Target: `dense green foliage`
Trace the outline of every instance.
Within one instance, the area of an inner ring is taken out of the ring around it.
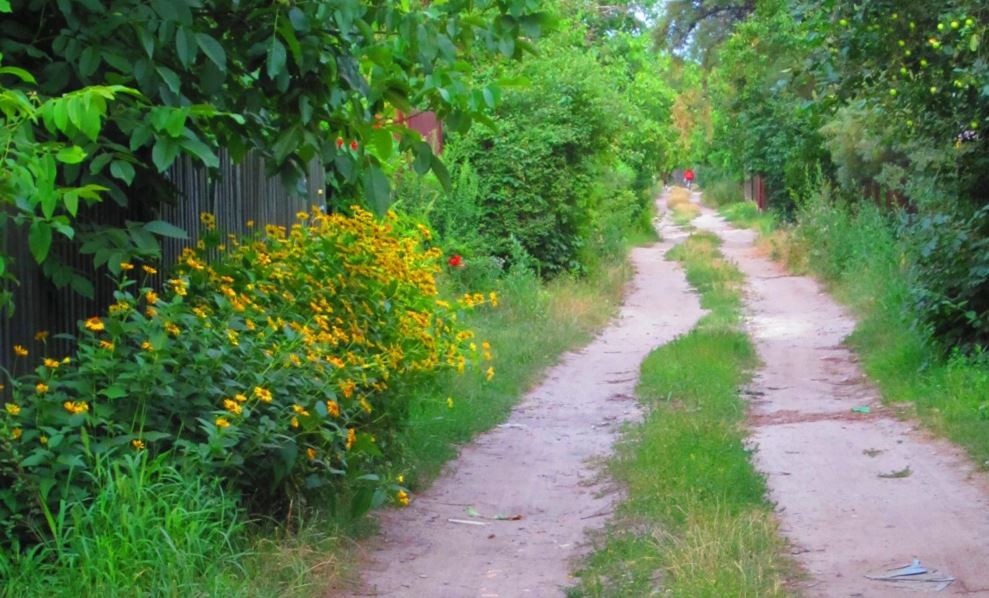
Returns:
[[[581,272],[600,252],[621,251],[621,239],[634,224],[649,216],[655,176],[670,166],[675,145],[671,118],[675,91],[666,79],[672,67],[669,59],[653,54],[644,38],[618,32],[596,41],[586,26],[575,20],[563,20],[562,31],[540,45],[540,58],[528,60],[511,72],[514,77],[529,82],[524,87],[505,89],[496,113],[498,129],[477,128],[451,139],[448,154],[454,165],[454,203],[436,201],[438,190],[410,189],[406,196],[410,203],[429,210],[442,236],[460,245],[469,257],[495,257],[501,264],[529,258],[543,275],[550,276],[566,271]]]
[[[905,207],[909,213],[900,219],[898,236],[907,244],[911,275],[910,291],[918,325],[948,346],[976,347],[989,341],[989,270],[985,263],[989,217],[983,208],[989,203],[989,139],[984,132],[989,123],[989,16],[984,3],[973,0],[893,2],[880,0],[864,3],[840,0],[788,2],[761,0],[731,19],[714,22],[684,9],[667,16],[682,28],[701,22],[722,30],[718,37],[692,40],[709,54],[706,93],[714,108],[714,134],[705,150],[709,164],[739,180],[749,172],[764,176],[773,208],[788,214],[823,183],[830,185],[837,202],[875,201],[890,208]]]
[[[494,79],[482,88],[471,87],[467,57],[490,54],[519,59],[551,22],[535,0],[429,2],[405,1],[222,2],[210,0],[98,1],[3,0],[0,4],[0,85],[5,167],[0,173],[3,205],[15,208],[0,224],[30,227],[33,253],[56,282],[86,293],[88,282],[47,252],[53,232],[72,240],[78,202],[96,203],[104,192],[120,204],[150,208],[179,199],[164,173],[183,154],[206,168],[216,168],[221,147],[236,160],[255,149],[288,185],[296,185],[313,159],[326,168],[330,206],[347,207],[356,194],[382,214],[390,199],[388,174],[404,155],[414,155],[416,169],[446,178],[446,170],[418,135],[397,121],[397,111],[434,110],[455,130],[466,130],[474,119],[486,119],[498,90]],[[129,236],[98,228],[86,241],[91,247],[120,241],[136,255],[156,250],[153,236]],[[24,160],[34,155],[43,167],[26,168]],[[29,118],[32,113],[48,110],[42,123]],[[62,153],[48,151],[52,143],[66,144]],[[8,134],[18,142],[13,153],[6,143]]]

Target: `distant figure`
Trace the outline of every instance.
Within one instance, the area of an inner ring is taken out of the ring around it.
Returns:
[[[687,188],[690,189],[692,188],[692,183],[694,179],[694,174],[692,169],[687,168],[684,173],[684,178]]]

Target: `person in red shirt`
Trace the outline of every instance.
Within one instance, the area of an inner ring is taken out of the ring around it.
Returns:
[[[692,169],[687,168],[684,173],[684,179],[686,183],[687,188],[689,189],[692,187],[692,183],[694,179],[694,174]]]

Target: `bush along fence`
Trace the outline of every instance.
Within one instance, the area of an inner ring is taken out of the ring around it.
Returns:
[[[10,367],[15,345],[31,351],[41,349],[34,335],[47,332],[47,351],[64,355],[74,349],[74,340],[63,335],[76,333],[79,322],[101,311],[114,301],[115,282],[94,266],[94,262],[104,264],[114,273],[123,258],[109,249],[94,250],[84,240],[87,228],[92,234],[111,226],[123,229],[135,246],[149,255],[160,254],[162,264],[175,263],[184,248],[198,242],[199,215],[204,212],[215,214],[218,230],[241,235],[248,232],[247,223],[290,225],[296,213],[311,206],[324,204],[324,173],[316,162],[310,165],[305,188],[287,190],[278,179],[267,176],[262,158],[252,153],[235,165],[226,152],[220,152],[218,167],[213,175],[187,157],[179,161],[167,172],[179,201],[151,209],[132,201],[128,208],[107,200],[90,207],[80,206],[79,218],[82,241],[58,241],[52,250],[58,257],[57,262],[82,274],[93,288],[79,289],[57,285],[68,281],[55,273],[46,275],[28,252],[27,231],[8,225],[2,241],[8,254],[14,258],[14,274],[19,283],[14,289],[15,314],[0,321],[0,367]],[[121,239],[120,246],[125,248],[128,239]]]
[[[391,212],[383,221],[354,206],[350,215],[328,214],[319,209],[299,213],[291,228],[270,224],[243,237],[221,232],[213,215],[204,212],[198,246],[184,248],[175,270],[166,276],[151,264],[123,263],[115,279],[114,302],[104,314],[85,319],[74,355],[60,359],[42,358],[43,350],[18,355],[7,380],[11,398],[0,412],[0,539],[26,543],[45,535],[61,502],[83,501],[94,492],[92,470],[100,461],[131,452],[170,453],[177,462],[228,481],[248,505],[262,512],[281,512],[317,493],[332,500],[346,495],[348,508],[360,512],[389,500],[405,505],[409,496],[399,480],[388,480],[381,471],[397,449],[392,437],[406,416],[410,389],[443,369],[492,377],[489,345],[457,322],[462,311],[496,306],[497,295],[470,294],[448,302],[438,297],[434,278],[444,264],[427,227],[404,221]]]

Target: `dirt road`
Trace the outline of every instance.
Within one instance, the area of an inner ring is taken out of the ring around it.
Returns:
[[[902,421],[880,403],[878,392],[867,382],[852,352],[842,344],[855,325],[851,317],[810,278],[792,276],[753,249],[754,233],[732,229],[708,209],[693,224],[723,237],[723,252],[736,263],[748,278],[747,299],[748,327],[764,364],[750,389],[750,423],[757,467],[766,474],[784,532],[811,579],[799,586],[804,596],[876,598],[934,592],[946,584],[935,580],[956,579],[936,595],[989,596],[989,487],[985,474],[977,473],[960,450],[919,430],[914,422]],[[915,557],[933,573],[895,582],[871,580],[864,576],[911,563]],[[855,407],[869,407],[869,414],[853,412]]]
[[[571,560],[583,551],[586,530],[604,525],[616,498],[599,482],[593,460],[607,455],[622,422],[638,416],[638,407],[633,395],[641,361],[652,349],[691,329],[702,313],[678,265],[665,260],[664,253],[685,235],[672,227],[663,231],[664,242],[631,252],[636,273],[618,317],[587,348],[568,354],[546,374],[545,380],[525,396],[506,423],[476,438],[426,493],[416,496],[410,508],[381,513],[381,531],[364,572],[364,587],[351,595],[428,598],[500,597],[504,598],[561,596],[570,579]],[[522,515],[519,521],[478,520],[464,512],[469,505],[482,515]]]

